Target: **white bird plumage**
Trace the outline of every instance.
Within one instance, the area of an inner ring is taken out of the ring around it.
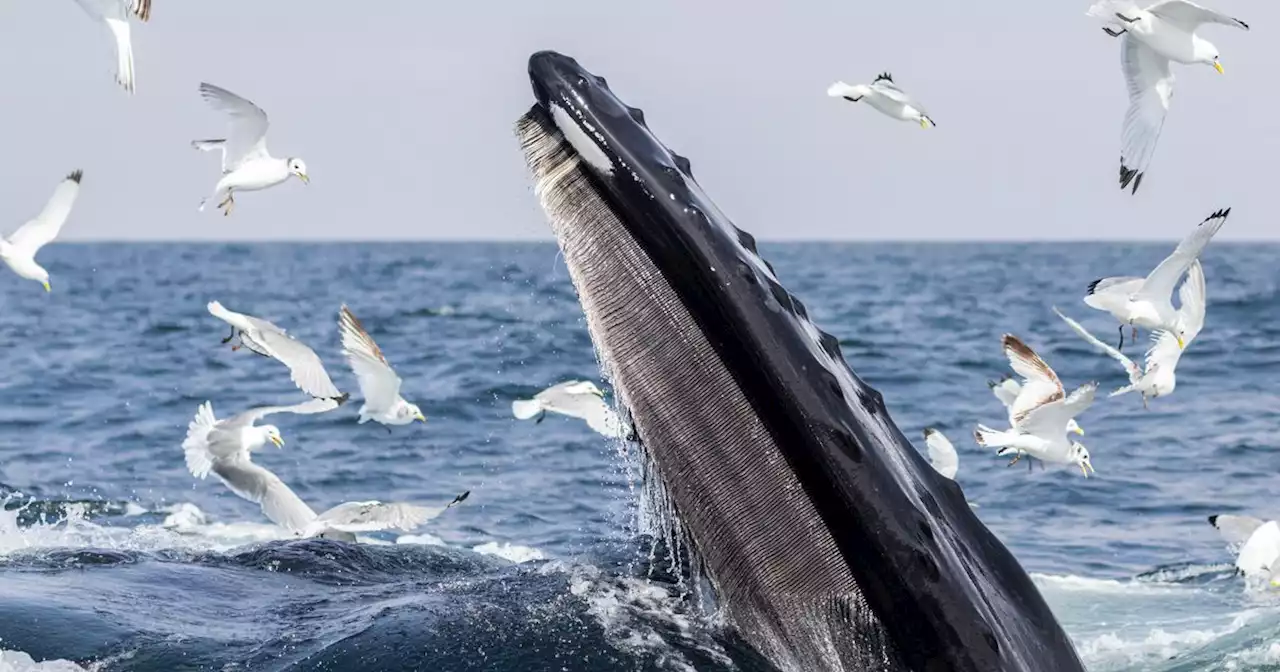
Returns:
[[[1280,525],[1274,520],[1266,521],[1253,517],[1225,514],[1209,516],[1208,520],[1219,532],[1223,538],[1237,553],[1236,566],[1245,576],[1247,580],[1255,580],[1268,577],[1272,587],[1280,587],[1280,563],[1276,563],[1280,556]]]
[[[1083,301],[1090,307],[1111,313],[1120,322],[1121,344],[1118,349],[1123,346],[1123,330],[1126,325],[1171,332],[1180,347],[1185,347],[1188,337],[1190,324],[1180,324],[1180,313],[1172,306],[1172,295],[1177,284],[1198,259],[1215,234],[1222,228],[1230,213],[1230,207],[1213,213],[1199,224],[1146,278],[1124,277],[1103,278],[1090,283]]]
[[[1080,336],[1106,354],[1119,361],[1129,378],[1130,384],[1114,391],[1109,396],[1116,396],[1135,391],[1140,392],[1145,408],[1148,400],[1172,394],[1176,386],[1176,367],[1184,350],[1198,335],[1203,328],[1206,306],[1205,280],[1201,264],[1197,259],[1192,265],[1179,292],[1181,305],[1177,312],[1177,324],[1182,334],[1182,343],[1173,332],[1161,330],[1153,332],[1152,339],[1154,345],[1146,351],[1144,367],[1140,368],[1130,359],[1117,349],[1095,337],[1076,321],[1064,315],[1054,306],[1054,311]]]
[[[1136,193],[1149,167],[1173,95],[1174,77],[1170,64],[1174,61],[1184,64],[1206,64],[1223,73],[1218,48],[1195,33],[1203,23],[1217,23],[1248,30],[1248,25],[1244,22],[1185,0],[1161,0],[1142,9],[1130,1],[1103,0],[1090,7],[1087,14],[1110,24],[1103,29],[1110,35],[1122,38],[1121,65],[1130,100],[1122,128],[1121,159],[1119,181],[1122,191],[1132,185],[1131,193]]]
[[[883,73],[874,79],[870,85],[850,85],[842,81],[837,81],[828,88],[827,95],[831,97],[840,98],[853,102],[865,101],[875,109],[888,116],[896,119],[918,123],[923,129],[936,125],[921,104],[910,97],[895,84],[890,74]]]
[[[359,424],[372,420],[385,426],[394,425],[406,425],[418,420],[425,423],[426,419],[419,407],[405,400],[400,394],[402,382],[389,363],[376,343],[347,306],[343,305],[340,310],[339,324],[343,352],[357,378],[363,399],[363,404],[359,411]]]
[[[46,291],[51,291],[48,272],[35,261],[35,256],[41,248],[57,237],[77,198],[83,173],[76,169],[60,182],[53,194],[40,213],[33,219],[26,222],[6,239],[0,239],[0,258],[20,277],[40,282]]]
[[[954,479],[958,470],[958,454],[952,443],[939,431],[934,428],[926,428],[923,433],[931,464],[936,471],[947,479]]]
[[[426,507],[413,504],[370,501],[342,503],[318,515],[270,470],[252,462],[251,453],[270,441],[281,447],[284,443],[277,428],[270,425],[258,427],[252,423],[272,413],[321,413],[336,407],[338,402],[325,399],[313,399],[293,406],[259,407],[220,421],[215,418],[210,401],[202,404],[189,425],[188,434],[182,445],[189,471],[196,477],[202,479],[212,472],[234,493],[244,499],[259,504],[265,516],[274,523],[301,536],[323,536],[354,541],[353,532],[392,529],[413,530],[468,497],[469,492],[461,494],[445,507]]]
[[[234,205],[234,192],[239,191],[256,191],[277,185],[296,175],[305,184],[310,182],[304,161],[298,158],[272,158],[267,148],[266,139],[269,123],[266,113],[254,103],[223,88],[207,83],[201,83],[199,89],[202,96],[214,109],[227,114],[230,118],[228,137],[224,139],[197,140],[192,142],[193,147],[205,151],[220,151],[222,155],[222,174],[211,196],[201,202],[199,210],[203,211],[209,200],[217,200],[219,209],[224,209],[224,215],[229,215]]]
[[[1015,424],[1012,408],[1022,390],[1022,383],[1007,374],[998,381],[988,381],[988,385],[996,397],[1005,406],[1009,416],[1009,423],[1011,427]],[[1074,418],[1067,423],[1067,431],[1081,435],[1085,432]]]
[[[129,20],[131,16],[145,22],[149,20],[152,0],[76,0],[83,10],[93,18],[103,22],[113,36],[117,55],[116,81],[130,94],[134,93],[136,86],[135,70]]]
[[[290,335],[283,329],[266,320],[228,310],[216,300],[207,304],[208,311],[231,326],[231,334],[222,340],[224,344],[239,336],[239,343],[232,346],[233,351],[243,347],[258,354],[275,359],[290,369],[292,380],[299,389],[316,398],[345,401],[349,396],[341,393],[332,382],[320,358],[313,350]]]
[[[1014,454],[1013,465],[1025,453],[1044,462],[1077,464],[1087,478],[1092,467],[1088,451],[1081,443],[1066,440],[1067,423],[1092,405],[1097,386],[1095,382],[1082,385],[1068,396],[1056,374],[1030,347],[1011,334],[1004,334],[1002,348],[1014,371],[1023,378],[1021,389],[1011,408],[1012,428],[1002,432],[980,424],[974,433],[975,441],[981,446],[999,448],[998,455]]]
[[[512,411],[515,418],[523,420],[534,419],[539,423],[547,412],[555,413],[584,420],[592,430],[609,438],[628,438],[634,432],[603,399],[604,393],[591,381],[572,380],[559,383],[539,392],[531,399],[519,399],[512,402]]]

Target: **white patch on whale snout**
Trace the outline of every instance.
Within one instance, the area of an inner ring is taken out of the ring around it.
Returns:
[[[563,135],[580,157],[597,170],[607,174],[612,174],[614,170],[613,164],[609,157],[569,113],[559,105],[553,103],[549,105],[553,119]],[[594,132],[594,128],[582,121],[589,131]]]

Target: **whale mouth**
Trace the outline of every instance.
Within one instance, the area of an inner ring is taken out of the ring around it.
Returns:
[[[1005,547],[975,517],[956,484],[937,475],[893,424],[878,393],[855,376],[843,359],[837,340],[813,326],[802,303],[784,289],[748,234],[736,228],[694,181],[688,160],[670,151],[646,128],[643,113],[620,102],[604,81],[562,54],[538,51],[528,62],[536,103],[517,123],[517,135],[580,300],[603,372],[630,416],[675,521],[733,628],[773,664],[785,671],[920,670],[1083,670],[1077,654],[1029,578]]]

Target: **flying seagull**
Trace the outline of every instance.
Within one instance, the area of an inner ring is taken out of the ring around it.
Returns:
[[[385,426],[396,425],[406,425],[418,420],[425,423],[426,419],[417,405],[407,402],[400,394],[402,381],[392,368],[380,349],[348,307],[343,305],[340,310],[340,328],[343,352],[357,378],[364,402],[359,411],[359,424],[372,420]]]
[[[83,173],[79,170],[75,170],[59,183],[50,199],[36,218],[25,223],[6,239],[0,239],[0,258],[21,278],[39,281],[46,291],[51,291],[48,272],[35,261],[35,256],[40,249],[57,237],[77,198]]]
[[[116,81],[131,95],[135,90],[135,75],[131,39],[130,15],[146,23],[150,16],[152,0],[76,0],[79,5],[93,18],[104,23],[111,33],[116,43],[117,59]]]
[[[214,416],[209,401],[202,404],[191,422],[183,447],[188,468],[194,477],[203,479],[212,472],[233,492],[242,498],[260,505],[265,516],[278,525],[304,537],[320,536],[354,542],[354,532],[392,529],[413,530],[469,496],[468,490],[443,507],[426,507],[413,504],[367,501],[342,503],[318,515],[272,472],[252,462],[251,453],[261,448],[269,440],[279,446],[284,445],[277,428],[271,425],[258,427],[252,424],[265,415],[282,412],[303,413],[324,412],[339,405],[332,400],[314,399],[304,403],[287,407],[262,407],[219,421]]]
[[[222,176],[217,183],[212,196],[202,201],[199,210],[203,211],[209,200],[218,200],[218,207],[224,210],[224,215],[229,215],[234,206],[234,193],[238,191],[257,191],[277,185],[295,175],[305,184],[309,183],[306,165],[300,158],[275,158],[269,154],[266,144],[266,136],[269,124],[266,113],[252,102],[220,87],[203,82],[199,88],[201,94],[213,108],[230,116],[228,137],[224,139],[195,140],[191,143],[195,148],[205,151],[222,151]]]
[[[1223,514],[1209,516],[1208,520],[1219,532],[1229,545],[1238,549],[1236,563],[1237,569],[1249,579],[1269,577],[1272,587],[1280,587],[1280,566],[1277,562],[1280,557],[1280,525],[1275,520],[1267,521],[1247,516]]]
[[[1097,386],[1095,382],[1082,385],[1067,396],[1057,375],[1032,349],[1015,336],[1006,333],[1002,340],[1003,349],[1014,371],[1023,378],[1022,389],[1011,410],[1015,417],[1011,429],[1001,432],[980,424],[973,435],[979,446],[1000,448],[998,455],[1014,454],[1010,467],[1025,453],[1044,462],[1073,463],[1078,465],[1086,477],[1092,469],[1089,452],[1080,442],[1066,440],[1067,422],[1092,405]]]
[[[1132,186],[1131,193],[1136,193],[1150,164],[1172,96],[1175,78],[1170,66],[1171,62],[1208,65],[1223,73],[1218,48],[1195,33],[1203,23],[1216,23],[1248,30],[1249,26],[1244,22],[1185,0],[1161,0],[1144,8],[1127,1],[1103,0],[1094,4],[1086,14],[1109,23],[1102,29],[1113,37],[1122,37],[1121,65],[1130,100],[1122,129],[1119,183],[1122,190]]]
[[[838,81],[830,86],[827,92],[828,96],[854,102],[865,101],[875,109],[892,118],[918,123],[924,129],[936,125],[919,102],[915,101],[897,86],[889,73],[882,73],[876,77],[870,85],[850,85],[842,81]]]
[[[512,402],[513,416],[521,420],[533,419],[540,423],[547,412],[555,413],[584,420],[591,429],[608,438],[634,438],[634,430],[625,423],[603,399],[604,393],[591,381],[572,380],[559,383],[539,392],[531,399],[519,399]]]
[[[1179,314],[1172,306],[1172,294],[1178,282],[1188,271],[1226,221],[1231,209],[1227,208],[1213,213],[1199,224],[1194,231],[1181,241],[1173,252],[1145,277],[1114,277],[1098,279],[1089,284],[1084,301],[1090,307],[1108,312],[1120,321],[1120,343],[1116,349],[1123,349],[1124,327],[1128,324],[1133,330],[1136,338],[1136,327],[1172,332],[1179,347],[1185,347],[1187,336],[1186,325],[1179,325]]]
[[[231,347],[233,351],[242,347],[257,354],[275,359],[288,367],[291,373],[291,378],[297,387],[311,396],[320,399],[331,399],[340,403],[346,401],[349,395],[340,392],[332,382],[319,357],[313,350],[269,321],[225,309],[217,300],[206,305],[209,312],[230,325],[231,329],[230,335],[221,341],[225,344],[239,337],[239,342]]]
[[[1079,335],[1097,348],[1118,361],[1126,371],[1130,384],[1111,393],[1112,397],[1134,391],[1140,392],[1145,409],[1149,398],[1171,395],[1176,386],[1176,367],[1184,350],[1200,332],[1203,326],[1206,306],[1204,277],[1201,265],[1197,259],[1193,264],[1179,292],[1182,305],[1178,310],[1178,324],[1182,330],[1183,343],[1170,331],[1157,331],[1152,334],[1153,346],[1147,351],[1144,367],[1140,369],[1135,363],[1117,349],[1099,340],[1074,320],[1064,315],[1055,306],[1054,311]]]

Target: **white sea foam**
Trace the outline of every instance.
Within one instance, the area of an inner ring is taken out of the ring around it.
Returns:
[[[27,653],[20,651],[0,649],[0,672],[92,672],[94,667],[85,668],[70,661],[60,659],[37,662]]]
[[[525,546],[515,545],[508,542],[488,542],[472,547],[474,552],[503,558],[517,564],[527,562],[547,559],[544,553],[538,549]]]

